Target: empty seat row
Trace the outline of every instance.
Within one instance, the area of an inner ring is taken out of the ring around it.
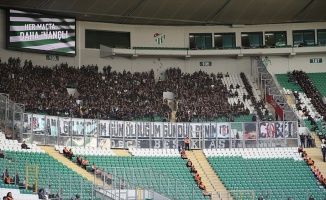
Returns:
[[[67,150],[72,149],[73,153],[76,155],[102,155],[113,156],[114,154],[114,152],[109,148],[93,147],[89,147],[71,146],[65,146],[69,149]],[[60,151],[58,152],[63,153],[64,146],[55,145],[55,150]]]
[[[164,157],[180,157],[180,154],[177,149],[142,149],[132,148],[128,150],[132,155],[137,156],[147,156]]]

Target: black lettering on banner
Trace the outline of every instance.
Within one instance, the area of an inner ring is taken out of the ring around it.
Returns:
[[[284,137],[283,132],[283,123],[281,122],[276,122],[272,124],[275,124],[274,130],[275,132],[275,138],[282,138]],[[273,137],[273,134],[272,135]]]
[[[210,127],[211,127],[210,133],[209,137],[211,138],[215,138],[217,133],[217,124],[213,123],[215,124],[212,123]]]
[[[111,148],[124,148],[124,143],[122,138],[113,138],[115,139],[111,139]]]
[[[136,131],[134,131],[134,123],[129,122],[125,122],[125,136],[129,138],[130,137],[136,137]]]
[[[223,139],[219,139],[218,142],[218,148],[229,148],[230,146],[230,141],[228,140]]]
[[[177,149],[178,145],[178,144],[177,140],[164,140],[163,143],[163,148],[166,149]]]
[[[170,136],[170,130],[169,123],[164,123],[163,126],[163,134],[164,138],[169,138]]]
[[[135,139],[133,140],[125,140],[125,143],[124,148],[136,148],[136,140]]]
[[[284,130],[285,136],[285,137],[290,138],[297,137],[294,135],[295,133],[293,129],[294,128],[293,125],[297,124],[294,122],[284,122],[284,126],[285,132]]]
[[[105,121],[100,121],[100,136],[110,136],[109,125],[108,123],[110,123]]]
[[[122,123],[120,122],[113,122],[110,124],[110,128],[112,135],[112,137],[123,137],[123,133],[124,125],[122,121]]]
[[[205,140],[205,148],[210,149],[216,149],[216,140]]]
[[[186,136],[185,127],[184,129],[184,124],[180,123],[178,123],[176,124],[177,128],[177,137],[180,138],[185,138]]]
[[[135,123],[135,128],[138,138],[145,137],[143,131],[142,124],[140,123]]]
[[[192,139],[191,142],[191,148],[195,149],[200,147],[199,144],[200,146],[199,142],[200,141],[196,139]]]
[[[162,147],[162,140],[158,140],[154,139],[153,141],[152,139],[152,144],[155,144],[151,146],[153,147],[151,148],[157,149],[161,149]]]
[[[63,132],[64,130],[63,134],[69,135],[69,126],[70,128],[69,123],[70,125],[69,121],[63,121]]]
[[[97,133],[97,120],[86,120],[85,123],[86,135],[93,135]]]
[[[143,124],[143,130],[144,134],[146,137],[150,137],[150,123],[146,122],[144,123]]]
[[[75,135],[84,135],[84,121],[80,120],[73,120],[72,122],[71,120],[72,134]]]
[[[217,131],[217,127],[216,123],[204,123],[203,125],[203,129],[205,138],[215,138],[216,136]]]
[[[46,129],[48,132],[48,133],[50,136],[57,135],[58,124],[57,123],[57,119],[58,118],[48,117],[46,119]]]
[[[161,131],[162,125],[162,123],[152,123],[152,128],[153,126],[152,131],[151,139],[152,138],[157,138],[162,137]]]
[[[203,124],[203,127],[205,138],[209,138],[210,136],[211,131],[211,127],[210,124],[205,124],[207,123]]]

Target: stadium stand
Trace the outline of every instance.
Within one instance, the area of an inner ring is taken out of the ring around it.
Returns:
[[[324,189],[318,185],[318,181],[314,176],[309,166],[301,158],[296,148],[258,148],[256,149],[221,149],[217,150],[211,149],[205,149],[203,150],[210,163],[221,180],[232,194],[235,199],[257,199],[261,196],[265,199],[285,199],[289,198],[296,199],[308,199],[311,194],[317,199],[324,199],[325,197]]]
[[[210,197],[204,197],[201,191],[193,180],[193,177],[186,165],[187,160],[181,159],[178,151],[173,149],[130,149],[129,151],[134,156],[118,156],[96,155],[90,155],[86,150],[82,157],[87,157],[90,164],[94,163],[95,167],[105,171],[105,173],[110,173],[114,177],[119,180],[123,179],[127,182],[133,183],[134,185],[126,185],[125,189],[134,189],[135,185],[139,185],[143,188],[153,189],[156,192],[168,197],[180,199],[206,199]],[[118,186],[120,184],[113,181],[112,185]],[[91,165],[87,167],[88,172],[92,167]]]
[[[34,66],[31,61],[25,61],[22,67],[11,67],[15,64],[8,62],[12,64],[2,63],[0,75],[2,77],[0,83],[0,92],[7,93],[10,95],[12,101],[25,104],[26,112],[39,113],[60,116],[72,116],[82,118],[99,118],[104,119],[127,120],[133,119],[147,121],[162,121],[163,116],[169,116],[170,110],[169,106],[161,101],[162,91],[166,91],[163,83],[155,84],[154,76],[154,72],[131,73],[125,71],[122,73],[112,72],[108,70],[99,74],[97,65],[87,66],[82,66],[79,68],[72,67],[67,64],[58,65],[52,68],[45,66]],[[66,87],[72,87],[77,88],[80,96],[68,96]],[[81,104],[76,103],[76,100],[81,100]],[[33,76],[38,73],[38,76]]]
[[[77,193],[84,198],[82,199],[91,199],[92,195],[92,183],[85,179],[50,156],[38,147],[35,145],[29,145],[30,149],[21,149],[21,144],[14,140],[7,140],[2,132],[0,136],[1,138],[0,143],[3,148],[2,150],[4,154],[4,159],[0,159],[1,171],[5,171],[6,168],[12,177],[17,173],[21,176],[20,178],[20,183],[26,182],[26,188],[18,190],[19,186],[14,184],[6,185],[2,182],[0,182],[0,187],[3,188],[16,189],[15,195],[24,194],[32,194],[37,184],[39,189],[46,189],[50,184],[53,194],[57,194],[61,188],[63,191],[63,198],[68,199]],[[24,199],[17,196],[14,199]]]
[[[285,74],[277,74],[276,77],[283,88],[284,93],[289,95],[293,95],[293,98],[295,98],[295,104],[291,105],[296,112],[298,118],[304,120],[304,125],[308,127],[309,130],[316,132],[321,140],[326,137],[326,125],[323,121],[323,116],[325,116],[325,105],[323,101],[323,96],[320,92],[318,88],[313,80],[317,81],[319,85],[321,84],[319,80],[322,75],[314,74],[308,74],[302,71],[295,71]],[[310,76],[314,78],[310,80]]]
[[[96,118],[116,120],[155,121],[163,121],[170,118],[171,111],[167,101],[161,102],[162,92],[169,91],[175,94],[175,100],[181,100],[177,107],[176,117],[177,121],[201,121],[251,121],[248,116],[256,110],[262,120],[265,109],[261,104],[256,93],[250,91],[244,92],[244,88],[250,85],[249,82],[242,85],[238,76],[226,77],[221,73],[211,74],[201,71],[190,74],[181,72],[177,67],[166,70],[166,79],[155,82],[153,69],[149,72],[137,72],[133,73],[125,71],[122,73],[106,69],[99,72],[97,65],[85,66],[76,68],[63,63],[52,68],[33,65],[32,61],[25,61],[22,67],[11,67],[18,64],[11,61],[7,64],[2,63],[0,87],[0,92],[8,93],[13,101],[25,104],[27,112],[60,116],[68,116],[82,118]],[[68,95],[66,87],[77,88],[79,96]],[[243,100],[243,94],[255,96]],[[233,89],[229,86],[241,84],[240,88]],[[35,74],[40,75],[32,79]],[[96,91],[90,88],[97,88]]]

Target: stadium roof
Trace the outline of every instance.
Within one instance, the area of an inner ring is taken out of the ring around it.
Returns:
[[[298,22],[315,22],[326,21],[326,0],[0,0],[0,8],[9,7],[49,13],[66,16],[71,16],[83,21],[89,21],[104,22],[122,24],[166,25],[229,25],[234,24],[238,25],[259,24],[268,24]]]

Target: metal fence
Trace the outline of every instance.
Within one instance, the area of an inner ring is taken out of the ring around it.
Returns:
[[[0,93],[0,130],[6,133],[6,137],[16,139],[20,139],[18,138],[22,136],[22,130],[21,126],[23,123],[23,114],[25,111],[25,106],[22,104],[12,102],[9,98],[9,95],[7,94]]]

